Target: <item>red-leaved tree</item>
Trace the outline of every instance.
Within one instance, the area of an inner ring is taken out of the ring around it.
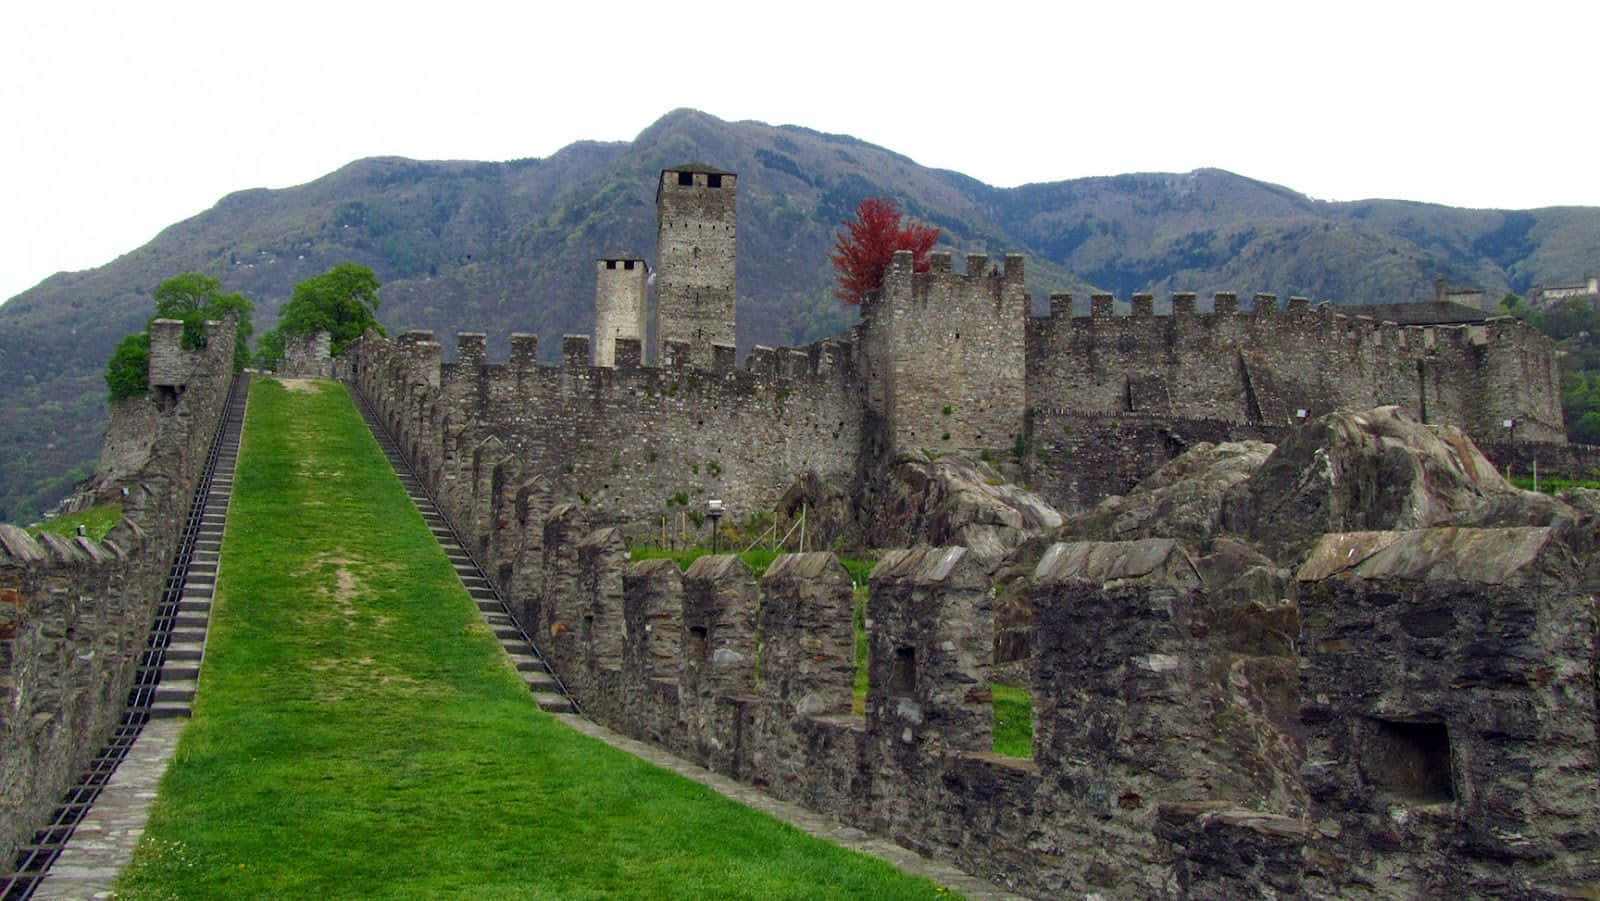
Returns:
[[[845,229],[836,235],[836,250],[830,257],[839,283],[834,295],[846,304],[859,304],[869,295],[881,291],[885,272],[895,251],[908,250],[912,252],[915,271],[924,272],[930,267],[925,257],[940,237],[940,229],[910,221],[902,222],[902,214],[889,198],[867,198],[858,205],[855,221],[844,223]]]

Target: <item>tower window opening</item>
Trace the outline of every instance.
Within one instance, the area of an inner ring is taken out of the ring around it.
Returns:
[[[693,186],[693,172],[677,172],[677,184],[680,186]]]
[[[718,188],[722,187],[722,176],[719,174],[708,174],[707,179],[708,187],[714,188]]]
[[[614,270],[616,267],[616,260],[606,260],[606,268],[609,270]]]

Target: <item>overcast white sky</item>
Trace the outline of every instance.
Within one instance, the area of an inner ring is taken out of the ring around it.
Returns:
[[[1327,199],[1399,197],[1464,207],[1600,206],[1600,3],[1590,0],[1498,2],[1180,3],[897,3],[850,2],[495,3],[181,2],[55,3],[8,2],[0,16],[0,298],[11,297],[57,270],[95,267],[150,240],[162,227],[204,210],[232,190],[302,184],[357,158],[374,155],[493,160],[546,155],[577,139],[628,140],[673,107],[692,106],[725,119],[755,119],[853,135],[934,165],[1004,186],[1095,175],[1220,167]]]

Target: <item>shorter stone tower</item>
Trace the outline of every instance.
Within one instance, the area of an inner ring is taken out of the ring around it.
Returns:
[[[910,251],[898,251],[885,274],[883,290],[863,303],[860,336],[866,380],[867,411],[874,427],[868,452],[876,456],[885,452],[919,456],[953,452],[1007,452],[1023,433],[1026,402],[1026,329],[1028,301],[1024,286],[1024,261],[1020,255],[1006,255],[1002,269],[993,267],[985,254],[968,254],[966,275],[953,272],[950,252],[929,253],[929,272],[915,272]]]
[[[698,163],[662,170],[657,193],[658,233],[656,285],[657,326],[652,359],[662,360],[661,349],[667,341],[688,342],[693,365],[710,367],[715,344],[732,346],[735,341],[735,263],[736,257],[735,202],[737,175]]]
[[[593,353],[593,364],[599,366],[613,366],[615,361],[615,346],[617,339],[635,339],[643,342],[646,335],[646,298],[648,279],[648,266],[644,260],[631,256],[614,256],[597,260]]]

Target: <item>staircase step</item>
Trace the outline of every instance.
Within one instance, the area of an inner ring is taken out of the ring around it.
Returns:
[[[196,680],[200,669],[198,661],[175,661],[170,659],[161,667],[160,676],[162,682],[173,680]]]
[[[554,678],[542,669],[537,671],[524,671],[520,673],[523,681],[532,690],[536,692],[548,692],[552,693],[559,692]]]
[[[151,719],[189,718],[191,714],[190,704],[186,702],[164,701],[156,701],[149,706],[149,715]]]
[[[183,679],[170,682],[163,681],[157,684],[154,697],[156,701],[177,701],[192,702],[197,688],[197,681],[188,679]]]
[[[557,693],[543,692],[535,692],[534,697],[536,702],[541,709],[547,712],[558,713],[570,713],[575,711],[571,702],[565,697]]]
[[[164,650],[165,661],[199,661],[203,656],[203,646],[198,642],[187,642],[181,643],[175,642]]]

